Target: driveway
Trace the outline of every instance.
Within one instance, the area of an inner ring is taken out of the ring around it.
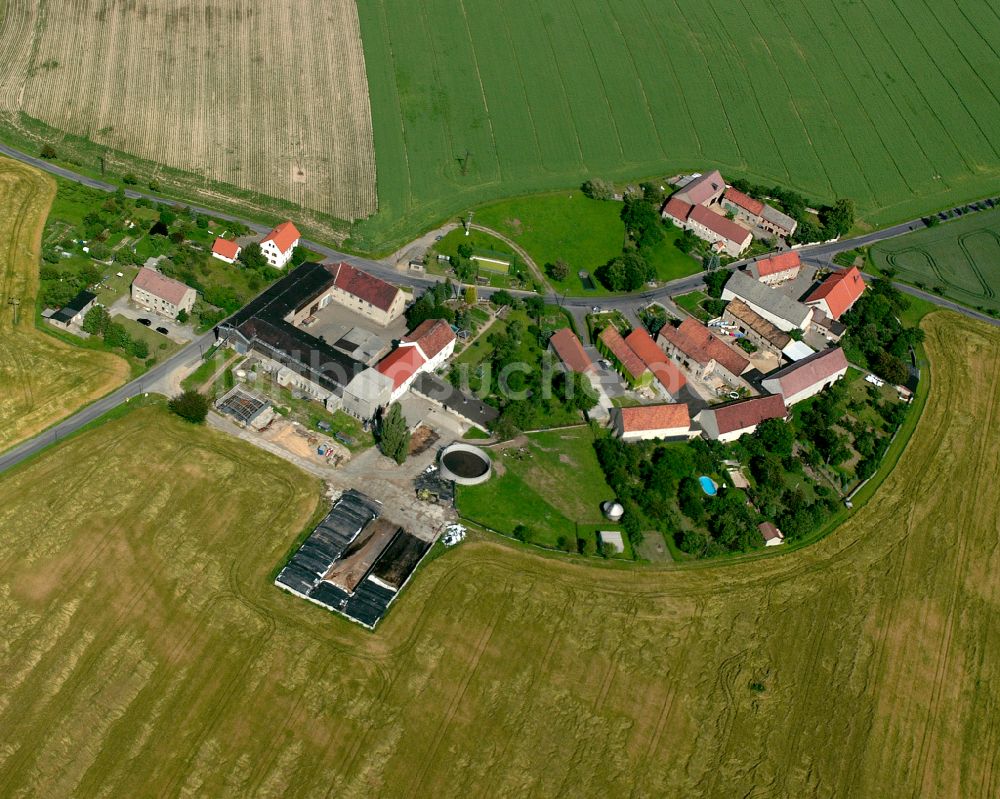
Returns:
[[[185,344],[193,340],[196,334],[191,324],[181,324],[174,320],[159,315],[152,311],[134,304],[128,296],[121,296],[107,309],[112,316],[119,315],[131,320],[148,319],[152,323],[148,326],[153,330],[160,327],[168,330],[166,337],[176,343]]]

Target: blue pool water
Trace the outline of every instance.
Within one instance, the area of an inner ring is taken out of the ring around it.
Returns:
[[[700,476],[699,479],[700,484],[705,494],[709,496],[716,496],[718,487],[712,479],[707,476]]]

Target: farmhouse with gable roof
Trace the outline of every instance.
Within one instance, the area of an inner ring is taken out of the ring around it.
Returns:
[[[260,243],[262,253],[270,265],[275,268],[282,268],[288,264],[291,259],[294,248],[300,243],[300,233],[291,221],[287,221],[280,224],[264,237]]]

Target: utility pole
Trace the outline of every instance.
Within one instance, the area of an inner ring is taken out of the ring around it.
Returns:
[[[467,218],[464,223],[465,229],[465,236],[469,236],[471,231],[471,226],[474,214],[474,211],[470,211]]]
[[[18,311],[20,303],[20,299],[12,297],[7,301],[13,308],[13,323],[16,328],[18,321]]]

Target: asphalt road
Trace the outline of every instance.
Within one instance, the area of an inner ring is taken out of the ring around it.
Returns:
[[[26,460],[62,438],[72,434],[129,399],[143,393],[149,387],[192,358],[195,352],[204,351],[214,340],[214,334],[208,333],[192,342],[142,376],[86,407],[35,437],[0,455],[0,474]],[[629,311],[653,301],[700,288],[705,284],[699,274],[668,282],[657,288],[630,295],[600,298],[548,296],[549,301],[577,309],[598,304],[603,308]],[[412,275],[384,262],[346,254],[316,242],[302,240],[304,246],[333,260],[342,260],[397,284],[413,288],[427,287],[440,281],[436,278]],[[827,264],[835,254],[902,235],[925,226],[919,219],[858,237],[800,248],[804,260]],[[49,173],[105,192],[116,192],[119,186],[79,174],[46,160],[29,155],[0,142],[0,153]],[[1000,321],[932,294],[898,283],[902,291],[978,320],[997,325]],[[243,218],[190,204],[197,213],[243,224],[258,233],[267,233],[271,228]],[[170,203],[176,201],[131,189],[124,189],[128,198]],[[749,262],[744,260],[730,264],[727,268],[734,269]],[[480,296],[491,296],[493,289],[480,289]]]

